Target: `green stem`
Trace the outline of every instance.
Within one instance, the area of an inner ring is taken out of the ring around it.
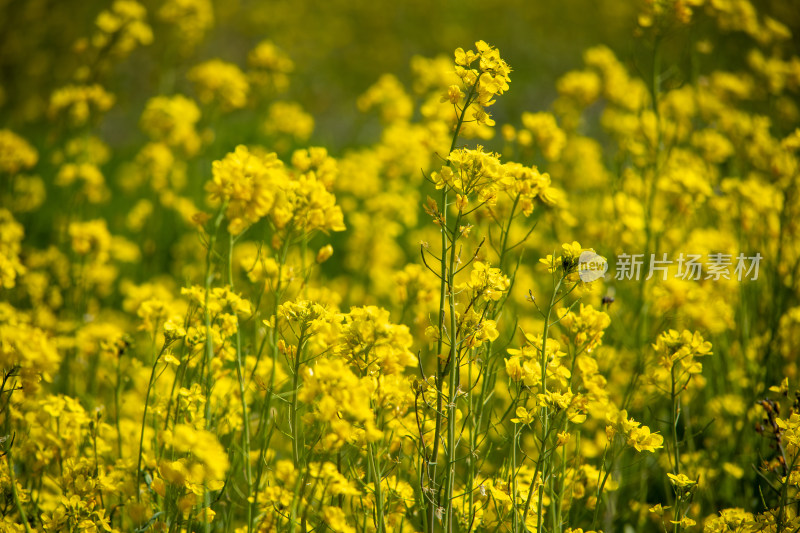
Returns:
[[[445,529],[448,533],[452,532],[452,499],[454,490],[456,455],[456,413],[458,393],[457,388],[457,379],[460,368],[458,349],[454,279],[455,275],[457,233],[462,214],[459,209],[454,225],[453,240],[451,244],[448,274],[449,307],[450,321],[450,353],[448,357],[449,364],[448,373],[448,386],[449,400],[447,417],[448,421],[447,434],[447,458],[446,497],[447,503],[446,512]]]
[[[502,268],[502,265],[507,248],[508,238],[513,220],[515,211],[519,201],[520,195],[517,195],[514,199],[511,210],[508,222],[508,225],[503,232],[503,236],[502,240],[501,249],[499,256],[499,260],[498,267]]]
[[[680,458],[677,432],[680,415],[680,392],[676,390],[676,385],[675,366],[673,365],[671,373],[672,375],[671,395],[672,399],[671,418],[671,430],[673,441],[673,457],[675,468],[674,473],[679,476],[680,472]]]
[[[140,502],[141,492],[140,488],[141,476],[141,467],[143,452],[143,444],[149,400],[149,395],[155,380],[156,369],[159,361],[165,350],[168,344],[166,340],[160,352],[153,363],[146,393],[141,427],[139,447],[137,466],[136,491],[137,502]]]
[[[436,474],[436,464],[438,459],[440,434],[442,422],[443,376],[441,370],[436,371],[437,404],[433,448],[428,467],[429,488],[433,497],[429,508],[428,521],[428,532],[434,533],[435,519],[440,502],[436,499],[437,490],[435,486]],[[446,256],[447,244],[447,186],[442,189],[442,206],[440,222],[441,240],[441,248],[440,293],[438,327],[439,337],[437,343],[437,366],[443,347],[443,331],[445,319],[446,292],[449,269]],[[465,118],[467,110],[474,95],[477,84],[477,79],[475,84],[471,87],[458,118],[448,155],[455,150],[459,134]],[[455,231],[452,244],[454,251],[458,234]],[[445,483],[449,495],[449,471],[448,467],[448,478]],[[450,515],[448,511],[445,527],[449,532],[447,521]],[[454,326],[450,335],[456,335]],[[455,339],[451,339],[451,345],[455,346]],[[455,362],[451,360],[450,370]],[[449,382],[455,381],[449,375]],[[454,322],[454,318],[451,322],[451,328]],[[451,388],[450,392],[451,396],[453,392]],[[455,229],[459,229],[456,224]],[[450,505],[448,501],[448,510]]]
[[[119,458],[122,459],[122,444],[121,427],[120,423],[121,419],[120,406],[121,382],[121,354],[118,354],[116,362],[116,382],[114,399],[115,405],[115,422],[117,433],[117,441],[119,453]]]
[[[249,503],[252,480],[252,469],[250,453],[250,430],[249,417],[244,378],[242,359],[241,326],[237,323],[237,328],[235,336],[236,346],[236,367],[241,399],[241,405],[243,421],[243,429],[242,436],[244,455],[246,481],[245,486],[245,498],[247,502],[247,515],[248,533],[251,529],[253,506]],[[233,235],[229,233],[228,262],[228,283],[230,287],[230,292],[234,291],[232,260],[234,243],[234,239]]]
[[[376,523],[377,533],[386,533],[386,528],[384,519],[383,502],[381,484],[381,477],[378,459],[374,449],[373,444],[368,442],[367,444],[368,462],[368,466],[370,470],[370,475],[373,480],[375,488],[376,516]]]
[[[20,515],[20,519],[25,529],[26,533],[31,533],[31,529],[24,508],[21,503],[16,486],[16,480],[14,472],[13,460],[11,450],[6,451],[7,462],[9,470],[9,479],[15,505]]]
[[[211,365],[214,355],[214,346],[211,331],[211,318],[209,310],[210,295],[213,278],[212,258],[216,242],[216,238],[224,216],[226,205],[222,204],[214,220],[213,230],[210,234],[206,259],[204,307],[205,345],[205,354],[203,366],[204,380],[205,405],[204,410],[206,429],[210,428],[211,420],[211,392],[213,380]],[[209,508],[211,504],[211,495],[209,490],[204,487],[204,507]],[[204,524],[204,533],[210,533],[211,525],[207,519]]]
[[[612,471],[613,466],[618,455],[614,453],[613,446],[613,438],[610,443],[605,447],[601,467],[598,473],[598,480],[600,480],[600,476],[603,475],[602,480],[598,484],[596,495],[595,509],[592,524],[592,530],[596,526],[599,515],[600,501],[605,485]],[[610,447],[612,452],[611,459],[607,465],[606,458]],[[602,474],[605,467],[605,475]]]
[[[656,35],[653,48],[653,69],[650,88],[653,110],[656,126],[656,135],[653,158],[652,171],[649,184],[645,190],[644,229],[645,233],[644,260],[647,260],[648,254],[653,253],[658,240],[653,231],[652,216],[657,189],[658,177],[663,152],[662,147],[662,128],[659,107],[660,89],[661,37]],[[646,298],[646,275],[640,271],[636,310],[638,309],[636,324],[636,346],[642,346],[646,344],[647,322],[649,311]],[[622,407],[626,408],[631,400],[639,379],[644,370],[643,350],[636,350],[637,355],[635,364],[634,375],[628,386],[624,397]],[[647,176],[646,172],[643,177]]]
[[[542,520],[544,492],[544,483],[545,473],[549,471],[549,457],[550,453],[546,451],[546,445],[549,432],[549,415],[547,406],[543,405],[540,416],[542,429],[541,448],[541,455],[538,460],[541,467],[536,469],[542,472],[542,481],[539,486],[537,513],[537,531],[542,532]],[[551,313],[556,301],[556,297],[564,279],[563,274],[555,286],[545,317],[543,329],[543,334],[540,365],[541,363],[541,384],[542,394],[546,394],[547,390],[546,384],[547,376],[547,360],[546,347],[549,330]],[[526,524],[536,480],[533,478],[526,501],[523,513],[523,525]]]
[[[680,398],[680,391],[676,390],[677,379],[675,374],[676,368],[674,362],[671,369],[671,397],[672,403],[670,412],[674,467],[675,476],[680,474],[680,461],[678,437],[677,432],[679,420]],[[681,518],[682,497],[680,492],[676,492],[676,499],[673,522],[673,533],[678,533],[681,528],[680,522]],[[683,489],[677,486],[675,491],[680,491]]]
[[[301,362],[301,347],[298,342],[297,350],[295,354],[295,362],[292,386],[291,421],[292,443],[292,455],[295,469],[299,470],[300,466],[300,436],[298,414],[299,406],[298,408],[299,396],[298,392]]]
[[[275,385],[275,378],[278,361],[278,339],[279,335],[278,326],[278,311],[283,290],[282,283],[283,268],[286,263],[291,234],[287,234],[283,241],[279,255],[277,278],[274,290],[274,299],[272,312],[271,347],[272,370],[270,374],[270,383],[265,395],[265,404],[262,412],[264,416],[269,416]],[[259,454],[257,475],[252,505],[253,509],[257,508],[264,463],[268,448],[270,438],[264,438]],[[251,529],[255,513],[251,513]],[[275,427],[273,419],[272,430]]]
[[[511,497],[512,501],[512,532],[516,532],[519,530],[517,504],[517,483],[516,479],[517,471],[516,452],[519,440],[520,430],[520,424],[515,424],[512,443],[511,464],[511,485],[512,493]],[[519,397],[519,391],[517,391],[517,397]]]

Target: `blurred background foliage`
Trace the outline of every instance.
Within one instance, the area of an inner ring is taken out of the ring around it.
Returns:
[[[249,50],[265,38],[272,41],[293,59],[292,97],[314,116],[318,124],[313,140],[332,149],[342,149],[356,142],[372,141],[380,133],[377,124],[368,123],[355,112],[357,97],[383,73],[391,72],[407,85],[411,78],[409,59],[415,55],[434,57],[481,38],[500,48],[513,69],[514,89],[498,103],[494,113],[501,123],[508,117],[508,109],[545,110],[555,97],[554,79],[580,65],[583,50],[601,43],[610,47],[631,69],[649,68],[649,52],[635,37],[638,3],[613,0],[571,0],[551,2],[517,0],[497,1],[420,1],[285,0],[253,1],[214,2],[212,26],[203,42],[186,54],[178,50],[188,37],[153,23],[155,41],[149,46],[138,48],[127,61],[114,65],[106,84],[109,91],[131,99],[116,106],[103,127],[112,145],[134,145],[142,135],[132,126],[151,94],[191,93],[183,75],[194,64],[213,57],[243,65]],[[12,128],[33,127],[45,112],[52,88],[68,83],[84,58],[75,51],[77,43],[88,34],[98,13],[110,3],[93,1],[3,0],[0,4],[0,73],[3,91],[0,121]],[[714,54],[706,57],[720,70],[741,65],[750,39],[739,32],[716,41]],[[669,59],[679,67],[688,66],[693,38],[703,34],[703,27],[714,23],[700,18],[694,25],[666,37]],[[792,27],[800,26],[800,13],[794,1],[763,0],[758,9]],[[149,13],[157,13],[160,2],[144,2]],[[800,38],[796,33],[792,39],[796,46]],[[673,84],[682,82],[679,76],[671,80]]]

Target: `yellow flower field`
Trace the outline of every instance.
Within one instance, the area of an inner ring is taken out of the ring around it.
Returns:
[[[125,0],[50,3],[34,0],[3,3],[0,29],[0,532],[436,533],[800,532],[800,11],[794,0],[611,0],[444,2]]]

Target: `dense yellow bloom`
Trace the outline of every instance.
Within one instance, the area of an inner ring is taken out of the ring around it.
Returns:
[[[329,314],[323,306],[309,300],[300,300],[292,302],[287,302],[280,305],[278,309],[278,316],[297,325],[298,329],[298,334],[308,336],[313,335],[323,328],[328,320],[330,320]]]
[[[355,533],[356,529],[347,523],[343,510],[336,507],[328,507],[323,508],[323,515],[326,523],[330,529],[336,533]]]
[[[337,160],[330,156],[326,148],[313,146],[306,149],[295,150],[292,155],[291,162],[294,169],[302,173],[313,172],[316,178],[324,183],[328,190],[332,190],[335,182],[339,174],[338,164]]]
[[[541,150],[546,159],[553,161],[559,159],[566,144],[566,134],[559,127],[554,116],[548,113],[522,113],[522,123],[525,128],[530,131],[534,140]]]
[[[270,105],[267,118],[263,126],[264,132],[271,136],[284,135],[292,137],[297,142],[307,141],[314,129],[314,118],[304,110],[300,104],[293,102],[278,101]]]
[[[497,324],[495,320],[486,319],[472,308],[463,316],[457,314],[456,318],[464,337],[463,339],[466,345],[471,348],[476,347],[485,342],[494,342],[499,336],[499,332],[497,328]]]
[[[210,0],[168,0],[162,4],[157,14],[159,20],[175,25],[176,32],[180,35],[182,49],[187,52],[199,43],[214,24],[214,17],[213,6]]]
[[[692,145],[699,149],[702,155],[706,161],[717,164],[723,162],[733,155],[734,151],[734,147],[727,137],[712,128],[693,132],[691,139]]]
[[[199,149],[201,142],[199,136],[195,130],[195,125],[199,120],[201,115],[199,109],[193,100],[181,95],[176,95],[171,97],[159,96],[149,99],[141,117],[140,124],[141,128],[152,140],[165,142],[168,146],[180,149],[188,156],[194,155]]]
[[[278,92],[286,90],[289,84],[289,75],[294,69],[294,63],[285,52],[270,41],[266,40],[261,42],[252,50],[248,54],[247,62],[249,67],[248,75],[253,85],[261,87],[269,87]]]
[[[344,320],[341,331],[341,343],[337,348],[337,353],[366,373],[371,375],[380,372],[385,375],[400,373],[407,367],[417,365],[417,358],[410,350],[412,338],[406,326],[392,324],[389,320],[389,314],[387,310],[372,306],[357,308],[352,308],[349,313],[344,315]]]
[[[746,511],[740,508],[730,508],[719,511],[719,515],[706,520],[704,526],[705,533],[725,533],[731,531],[757,531],[757,526],[753,514]]]
[[[432,177],[437,189],[448,188],[460,194],[467,196],[473,194],[477,195],[478,201],[490,205],[494,204],[499,189],[511,183],[512,178],[507,174],[496,153],[484,152],[482,146],[478,146],[475,150],[467,149],[459,149],[452,151],[448,157],[449,165],[444,167],[438,172],[432,173]]]
[[[24,236],[24,227],[15,220],[11,212],[5,209],[0,209],[0,286],[8,289],[13,288],[16,284],[16,278],[27,270],[20,261],[19,257],[21,250],[21,242]]]
[[[486,302],[491,301],[499,301],[510,286],[510,280],[502,272],[499,268],[493,268],[483,262],[477,261],[473,263],[469,281],[462,286],[471,291],[473,300],[479,298]]]
[[[595,72],[586,70],[570,71],[560,78],[557,83],[557,88],[559,95],[570,98],[578,104],[582,106],[587,106],[592,104],[598,97],[602,87],[600,78]]]
[[[584,61],[586,65],[598,72],[603,80],[603,96],[615,105],[629,111],[639,111],[649,102],[649,96],[647,88],[639,78],[631,78],[624,67],[619,61],[611,49],[605,46],[597,46],[584,51]]]
[[[504,93],[509,87],[511,67],[501,58],[497,49],[492,47],[483,41],[477,41],[475,45],[477,52],[469,50],[465,52],[462,48],[457,48],[455,52],[456,74],[462,81],[465,87],[475,94],[481,109],[475,112],[474,116],[477,121],[492,125],[493,123],[482,109],[491,106],[494,102],[494,97]],[[477,68],[473,66],[477,60]]]
[[[611,322],[610,316],[606,312],[596,310],[590,305],[580,304],[579,313],[565,309],[559,309],[558,313],[560,320],[560,324],[569,331],[571,339],[577,347],[580,347],[590,353],[596,347],[600,344],[605,331],[609,326]]]
[[[446,94],[441,98],[441,102],[449,102],[453,104],[458,104],[465,96],[461,89],[458,85],[453,84],[449,86]]]
[[[42,206],[47,196],[47,191],[45,182],[41,177],[37,176],[17,175],[12,179],[11,188],[8,194],[0,195],[0,199],[4,204],[9,206],[14,213],[26,213],[35,211]],[[13,197],[14,201],[10,201]]]
[[[287,177],[282,163],[274,153],[264,156],[252,153],[244,146],[238,146],[234,152],[227,154],[225,158],[213,163],[213,180],[206,185],[209,203],[213,205],[225,204],[229,231],[237,235],[268,214],[273,207],[281,183],[286,181]]]
[[[508,162],[503,165],[507,175],[503,185],[506,191],[517,199],[522,211],[525,216],[531,216],[535,206],[534,201],[538,199],[546,205],[555,205],[558,200],[558,194],[551,184],[551,179],[549,173],[540,173],[536,167],[528,167],[515,162]]]
[[[526,344],[520,348],[508,348],[507,352],[511,357],[505,360],[505,369],[508,376],[515,382],[522,382],[527,388],[536,389],[542,385],[542,362],[544,358],[546,366],[546,376],[548,388],[556,388],[562,391],[568,387],[568,380],[571,374],[570,369],[563,365],[562,358],[566,355],[558,341],[550,338],[544,343],[541,334],[525,336]],[[543,343],[545,347],[545,358],[542,357],[542,351]]]
[[[67,140],[62,150],[57,150],[52,157],[53,164],[63,164],[70,161],[78,164],[85,163],[101,166],[107,163],[111,157],[111,149],[102,139],[94,135],[78,135]]]
[[[661,24],[666,25],[673,21],[679,24],[690,24],[694,12],[693,7],[700,7],[705,3],[704,0],[674,1],[675,0],[653,0],[643,4],[644,9],[640,13],[638,17],[638,23],[643,27],[650,27],[656,24]]]
[[[0,368],[7,372],[14,368],[19,369],[19,373],[26,386],[35,387],[40,380],[52,381],[58,369],[61,357],[51,339],[45,332],[29,323],[9,305],[0,303]]]
[[[215,315],[227,308],[236,314],[247,317],[252,313],[252,307],[249,301],[245,299],[240,295],[230,290],[230,287],[217,287],[212,289],[207,295],[205,290],[201,287],[197,286],[181,289],[181,294],[188,296],[193,303],[199,306],[206,307],[211,314]]]
[[[162,472],[166,472],[172,483],[185,483],[187,488],[198,495],[202,495],[202,485],[206,484],[212,490],[216,490],[222,487],[228,470],[230,466],[227,453],[214,434],[203,430],[199,430],[185,424],[177,424],[173,431],[168,430],[161,434],[160,438],[164,445],[171,447],[175,452],[191,454],[191,458],[182,462],[162,463]]]
[[[8,129],[2,129],[0,132],[0,172],[6,173],[10,175],[14,175],[23,170],[29,169],[36,165],[38,158],[38,153],[26,140]]]
[[[114,105],[115,97],[98,84],[87,86],[69,85],[56,90],[52,94],[50,99],[49,112],[50,117],[55,119],[63,116],[72,126],[82,126],[88,122],[93,113],[97,115],[106,112]]]
[[[695,358],[711,355],[711,343],[704,340],[702,336],[697,332],[670,330],[661,334],[653,346],[659,357],[658,363],[665,368],[670,369],[674,366],[680,368],[681,373],[698,374],[702,369],[702,363]]]
[[[442,92],[448,90],[449,86],[458,83],[459,79],[455,74],[453,70],[453,62],[451,58],[443,54],[441,54],[435,57],[430,58],[417,55],[413,56],[410,61],[410,66],[414,77],[413,88],[414,93],[421,95],[429,93],[433,93],[441,96]]]
[[[115,0],[109,9],[102,11],[98,16],[95,23],[99,31],[92,38],[92,45],[98,49],[110,48],[112,55],[125,56],[138,46],[150,44],[153,40],[153,33],[146,21],[146,10],[144,6],[133,0]]]
[[[324,438],[325,445],[337,449],[354,437],[354,426],[367,428],[371,440],[379,436],[374,423],[374,414],[370,406],[370,401],[375,385],[371,379],[357,377],[342,359],[321,358],[313,367],[304,369],[303,378],[303,387],[298,394],[299,400],[313,407],[313,411],[309,414],[309,418],[326,424],[329,432]]]
[[[345,230],[344,218],[341,208],[336,203],[336,197],[328,191],[324,183],[318,180],[313,172],[299,175],[286,183],[282,194],[277,201],[273,214],[273,221],[278,228],[311,233],[318,230],[324,232]]]
[[[101,257],[108,253],[111,245],[111,235],[108,230],[106,221],[102,219],[91,220],[93,221],[71,223],[68,230],[71,238],[72,248],[75,253],[79,255],[88,255],[90,254]]]
[[[394,75],[385,74],[357,100],[358,109],[364,112],[374,108],[378,109],[382,120],[386,123],[408,120],[411,116],[413,111],[412,101],[399,81]]]
[[[228,154],[224,159],[213,163],[213,180],[207,184],[208,201],[213,206],[225,203],[229,231],[237,235],[262,218],[268,216],[276,228],[289,231],[344,231],[343,215],[334,195],[329,192],[313,171],[297,175],[289,175],[275,153],[264,155],[252,153],[244,146],[238,146],[236,151]]]
[[[111,195],[106,185],[104,176],[100,170],[96,165],[89,163],[65,163],[59,170],[54,180],[55,184],[61,187],[69,187],[75,184],[80,184],[77,188],[89,203],[97,204],[108,200]]]
[[[213,59],[192,67],[187,74],[187,78],[193,82],[199,99],[202,103],[209,104],[213,102],[220,106],[223,111],[229,111],[244,107],[247,103],[249,91],[249,84],[247,78],[237,65],[217,59]]]
[[[185,168],[175,156],[169,146],[163,142],[154,142],[145,145],[136,156],[136,164],[143,180],[147,180],[154,191],[165,191],[169,189],[176,190],[182,189],[185,184]]]

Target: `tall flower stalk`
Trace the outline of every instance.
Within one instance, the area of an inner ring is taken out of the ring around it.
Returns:
[[[480,124],[490,125],[494,123],[485,109],[493,103],[494,96],[503,93],[508,87],[510,68],[500,57],[498,51],[480,40],[476,45],[477,52],[457,49],[455,53],[456,73],[463,84],[450,86],[443,100],[453,104],[456,115],[454,131],[446,163],[440,172],[431,175],[436,187],[441,190],[441,211],[435,201],[429,199],[426,210],[440,228],[441,236],[440,257],[432,256],[439,261],[439,270],[431,269],[440,279],[438,322],[436,326],[436,344],[437,368],[435,379],[437,398],[432,452],[427,462],[428,493],[430,498],[426,523],[429,532],[435,530],[437,516],[442,519],[444,531],[453,531],[453,500],[456,480],[457,442],[456,414],[459,395],[458,376],[460,370],[462,343],[467,335],[459,335],[455,280],[461,262],[459,240],[466,232],[462,222],[473,210],[466,210],[470,195],[477,198],[481,205],[492,201],[496,194],[496,183],[502,177],[496,156],[483,152],[480,147],[476,151],[456,149],[462,128],[466,120],[473,120]],[[446,418],[445,473],[442,483],[438,485],[437,469],[445,417]],[[451,226],[448,221],[448,212],[454,205],[456,213]],[[427,262],[423,249],[423,261]]]

